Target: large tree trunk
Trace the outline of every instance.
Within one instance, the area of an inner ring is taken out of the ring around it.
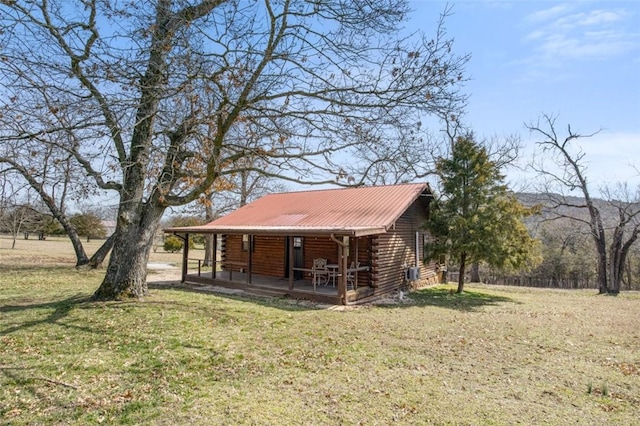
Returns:
[[[458,284],[457,293],[459,294],[463,292],[464,290],[464,280],[466,261],[466,253],[462,253],[460,256],[460,266],[459,271]]]
[[[156,188],[145,203],[146,171],[149,160],[149,148],[152,144],[154,121],[163,88],[164,74],[167,67],[166,58],[172,35],[166,24],[169,13],[168,1],[164,0],[157,5],[156,15],[159,24],[153,34],[147,70],[140,80],[140,103],[136,116],[136,125],[133,132],[130,153],[126,160],[122,159],[124,172],[116,229],[116,237],[104,280],[94,294],[94,299],[103,300],[134,298],[140,299],[148,293],[146,279],[148,259],[153,245],[154,237],[165,208],[161,207],[157,203],[161,196],[160,188]]]
[[[204,260],[202,264],[203,267],[213,267],[213,234],[205,234],[204,255]]]
[[[75,230],[71,232],[67,230],[67,234],[72,242],[76,256],[76,267],[80,267],[89,263],[89,259],[85,251],[79,236]]]
[[[609,255],[609,269],[610,273],[609,278],[609,293],[617,294],[620,290],[620,283],[622,279],[624,264],[624,257],[622,251],[624,232],[624,227],[619,225],[615,227],[611,240]]]
[[[608,289],[606,267],[606,260],[599,257],[597,264],[597,278],[599,294],[603,294],[608,293]]]
[[[609,289],[607,275],[608,277],[607,268],[607,251],[605,245],[605,240],[600,238],[596,235],[594,238],[594,242],[596,246],[597,260],[597,275],[599,294],[608,293]]]
[[[164,208],[145,204],[138,209],[121,205],[112,253],[107,268],[105,278],[92,297],[96,300],[118,300],[132,298],[140,299],[149,293],[146,280],[148,259],[153,245],[154,237],[160,223]]]
[[[109,253],[113,247],[116,239],[116,233],[111,234],[101,246],[92,256],[85,265],[76,266],[79,268],[96,269],[101,268],[104,261],[106,257]]]
[[[632,246],[638,238],[638,228],[634,229],[628,239],[624,242],[624,226],[617,226],[614,231],[612,238],[610,249],[610,255],[609,260],[611,265],[610,269],[609,288],[609,293],[617,294],[620,292],[624,274],[625,266],[629,252]],[[622,216],[620,222],[624,222]]]
[[[203,266],[212,267],[216,267],[213,264],[213,247],[214,247],[212,234],[205,234],[205,244],[204,251],[205,249]],[[210,198],[205,208],[205,219],[207,223],[208,223],[214,219],[213,215],[213,211],[212,202]]]

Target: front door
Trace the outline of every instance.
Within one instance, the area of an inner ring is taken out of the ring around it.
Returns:
[[[303,237],[287,237],[285,242],[286,246],[285,255],[285,278],[289,278],[289,255],[290,239],[293,238],[293,258],[294,268],[304,268],[303,245]],[[304,279],[304,271],[294,271],[294,280]]]

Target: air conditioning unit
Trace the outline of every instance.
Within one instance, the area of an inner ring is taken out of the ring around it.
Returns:
[[[411,267],[406,270],[406,279],[409,281],[414,281],[420,279],[420,268],[418,267]]]

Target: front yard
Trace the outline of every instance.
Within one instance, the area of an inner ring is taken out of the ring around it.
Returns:
[[[363,424],[367,425],[406,424],[635,424],[640,414],[640,295],[624,293],[617,297],[595,295],[595,291],[561,291],[468,285],[465,295],[452,295],[446,285],[414,293],[400,303],[357,307],[328,307],[293,301],[197,292],[188,287],[152,286],[151,295],[143,302],[94,303],[88,299],[100,282],[102,271],[78,272],[63,251],[30,253],[1,246],[0,255],[0,421],[9,424]]]

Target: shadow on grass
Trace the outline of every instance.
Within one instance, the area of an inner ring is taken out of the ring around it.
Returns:
[[[92,331],[85,327],[72,326],[68,324],[61,323],[60,321],[67,317],[70,311],[75,307],[90,301],[90,297],[85,294],[78,294],[62,300],[40,303],[9,305],[0,306],[0,313],[7,314],[5,313],[19,312],[31,310],[52,310],[48,315],[44,315],[41,319],[23,322],[0,330],[0,335],[6,335],[24,329],[47,323],[52,324],[64,325],[68,327],[72,327],[81,329],[85,331]]]
[[[412,292],[407,296],[415,302],[413,306],[418,305],[435,306],[464,311],[473,311],[484,306],[496,305],[500,303],[520,303],[510,298],[476,291],[465,291],[459,295],[455,291],[448,287],[433,287]]]
[[[463,311],[473,311],[484,306],[495,305],[502,303],[520,303],[508,297],[495,295],[476,291],[465,291],[461,294],[457,294],[448,287],[434,287],[415,291],[407,295],[414,303],[408,304],[376,304],[381,307],[409,307],[418,305],[435,306]],[[149,289],[157,290],[173,290],[200,294],[243,302],[250,302],[262,306],[288,311],[318,310],[326,308],[326,304],[304,300],[299,300],[288,297],[255,295],[247,292],[230,290],[213,290],[208,286],[202,288],[194,285],[180,283],[179,281],[165,281],[161,282],[148,283]]]
[[[70,269],[75,269],[75,265],[73,261],[64,262],[64,260],[56,263],[48,263],[40,265],[34,265],[33,263],[13,264],[0,264],[0,266],[3,270],[4,273],[19,273],[24,274],[33,273],[34,271],[64,273],[69,273]]]
[[[226,289],[222,287],[218,287],[213,291],[210,286],[200,287],[196,285],[182,283],[179,281],[158,281],[147,283],[149,290],[171,290],[202,294],[214,297],[218,297],[241,302],[250,302],[262,306],[288,311],[321,310],[327,305],[302,299],[295,299],[288,296],[266,295],[253,294],[242,290]]]

